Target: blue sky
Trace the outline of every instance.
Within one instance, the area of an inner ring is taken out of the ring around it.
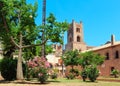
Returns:
[[[116,40],[120,40],[120,5],[120,0],[47,0],[47,10],[46,12],[48,17],[49,13],[53,13],[55,16],[57,20],[57,21],[61,22],[65,20],[66,20],[70,23],[71,23],[73,18],[78,24],[81,20],[83,22],[84,36],[84,40],[87,45],[96,46],[98,46],[104,44],[105,42],[110,40],[111,34],[114,34],[116,38]],[[36,23],[39,24],[41,24],[42,12],[42,1],[44,0],[36,0],[36,1],[40,2],[38,4],[38,13],[37,11],[38,17],[36,19]],[[64,39],[65,45],[67,41],[66,33]],[[33,3],[34,0],[26,0],[30,3]]]

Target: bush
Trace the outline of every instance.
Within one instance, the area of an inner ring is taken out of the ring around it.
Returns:
[[[17,60],[10,58],[3,58],[0,62],[0,69],[2,77],[6,80],[12,80],[16,79],[16,72],[17,64]]]
[[[111,75],[115,76],[113,77],[116,78],[117,78],[119,74],[119,71],[115,69],[112,71],[111,70]]]
[[[51,79],[57,79],[57,75],[58,74],[55,73],[51,74]]]
[[[47,70],[46,68],[40,68],[39,71],[38,75],[38,79],[42,84],[48,79],[48,75]]]
[[[69,79],[74,79],[75,77],[76,76],[72,73],[70,73],[66,76],[68,80]]]
[[[80,74],[84,82],[85,81],[86,81],[87,76],[87,72],[86,69],[83,69],[81,73]]]
[[[79,76],[79,70],[77,69],[70,69],[70,73],[72,73],[76,76],[74,77]]]
[[[27,65],[29,70],[27,71],[33,71],[28,75],[34,75],[35,78],[39,78],[37,79],[43,84],[48,78],[48,74],[50,65],[49,64],[45,58],[43,57],[36,57],[33,59],[28,61]]]
[[[96,66],[88,66],[87,69],[87,75],[90,81],[93,82],[96,80],[99,75],[99,71],[97,70]]]

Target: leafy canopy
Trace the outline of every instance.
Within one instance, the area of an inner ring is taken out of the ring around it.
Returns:
[[[79,63],[84,69],[86,66],[93,65],[97,65],[95,66],[100,65],[104,62],[104,59],[105,57],[98,54],[94,53],[90,51],[90,52],[81,53]]]
[[[78,65],[78,62],[80,58],[79,59],[79,54],[78,50],[73,50],[69,51],[65,53],[63,58],[62,58],[64,62],[64,63],[66,66],[70,65],[74,65],[72,66],[77,65]]]

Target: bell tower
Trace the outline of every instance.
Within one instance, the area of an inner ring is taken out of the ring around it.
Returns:
[[[73,50],[78,49],[76,50],[82,51],[87,49],[87,46],[84,42],[83,29],[83,25],[81,20],[80,23],[76,23],[73,19],[72,22],[70,25],[70,26],[68,30],[67,37],[67,41],[66,50],[68,51],[69,50]]]

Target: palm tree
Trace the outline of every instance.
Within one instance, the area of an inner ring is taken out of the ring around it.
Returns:
[[[46,19],[46,0],[43,0],[43,4],[42,13],[42,25],[45,25]],[[45,44],[44,45],[43,43],[41,52],[42,56],[46,57],[45,56]],[[44,36],[45,29],[44,28],[42,35],[42,40],[43,42],[45,37]]]

